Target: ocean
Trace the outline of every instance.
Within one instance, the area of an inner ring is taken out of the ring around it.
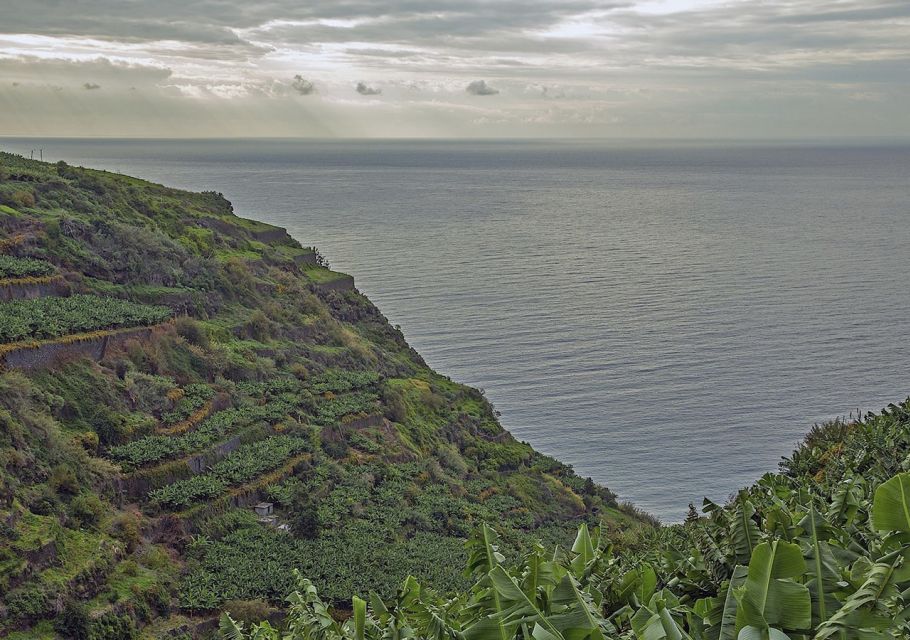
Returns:
[[[435,369],[457,380],[484,389],[511,433],[670,523],[705,496],[720,501],[778,465],[813,424],[859,411],[877,410],[910,395],[910,146],[881,145],[527,141],[309,141],[305,140],[179,141],[16,139],[0,139],[0,149],[25,154],[43,148],[44,158],[128,173],[173,186],[224,192],[239,214],[286,227],[303,245],[316,245],[335,269],[347,272]]]

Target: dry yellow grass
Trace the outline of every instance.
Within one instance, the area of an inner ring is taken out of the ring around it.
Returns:
[[[186,419],[178,423],[171,427],[156,429],[156,432],[163,435],[179,435],[185,433],[199,424],[203,420],[210,415],[214,403],[210,400],[205,403],[202,407],[194,412]]]

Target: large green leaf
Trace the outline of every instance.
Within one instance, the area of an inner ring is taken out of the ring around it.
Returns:
[[[538,607],[536,603],[530,600],[513,578],[500,566],[496,566],[489,574],[490,581],[498,596],[502,608],[498,616],[504,624],[514,625],[523,624],[534,624],[534,638],[554,638],[560,640],[564,640],[563,636]]]
[[[365,635],[366,613],[366,602],[362,599],[356,596],[354,596],[352,600],[352,605],[354,625],[354,640],[364,640]]]
[[[665,592],[655,593],[648,604],[640,608],[632,618],[632,626],[638,640],[690,640],[690,636],[685,632],[673,617],[668,607],[667,597],[673,598],[672,594]]]
[[[830,594],[835,588],[840,576],[836,562],[827,542],[822,539],[829,526],[822,516],[816,510],[814,505],[810,505],[809,511],[799,524],[806,532],[805,542],[807,549],[805,557],[808,563],[810,579],[806,584],[812,597],[813,615],[813,621],[817,624],[827,619],[832,607],[840,607],[839,603]]]
[[[590,535],[586,524],[582,523],[579,527],[577,536],[572,547],[572,551],[575,555],[571,562],[571,567],[576,578],[580,579],[583,575],[586,567],[595,557],[595,548]]]
[[[566,640],[583,640],[587,638],[594,640],[603,640],[605,632],[609,627],[589,594],[585,593],[580,590],[577,582],[572,575],[566,574],[554,590],[552,594],[550,603],[555,613],[550,616],[550,621],[553,626],[558,629]]]
[[[485,523],[468,541],[466,546],[469,552],[468,565],[465,575],[481,576],[477,586],[481,595],[471,609],[478,612],[476,620],[465,629],[465,637],[469,640],[511,640],[516,624],[507,625],[504,620],[505,608],[498,590],[493,585],[489,585],[489,575],[505,560],[495,544],[499,535]]]
[[[789,636],[778,629],[773,628],[763,629],[753,626],[747,626],[740,631],[737,640],[790,640]]]
[[[737,630],[751,625],[765,630],[771,627],[796,630],[809,628],[811,624],[811,598],[807,588],[792,579],[802,576],[807,568],[799,545],[780,541],[759,544],[755,549],[750,563],[746,580],[735,592],[739,605],[737,612]]]
[[[876,530],[883,531],[895,531],[910,532],[910,473],[903,473],[895,476],[878,487],[875,492],[873,504],[873,525]]]
[[[889,629],[897,612],[888,605],[897,594],[895,579],[898,568],[904,559],[900,553],[893,553],[886,562],[875,563],[869,570],[866,579],[860,588],[847,599],[842,607],[828,620],[819,625],[815,640],[823,640],[834,637],[862,638],[891,637],[879,634]]]
[[[864,494],[862,478],[851,473],[839,483],[833,494],[828,516],[833,523],[840,525],[849,525],[853,523],[860,507]]]
[[[740,565],[736,567],[730,580],[722,611],[718,636],[718,640],[734,640],[736,637],[736,623],[737,601],[735,597],[736,590],[742,586],[748,575],[748,568]]]
[[[732,537],[733,548],[735,555],[735,563],[740,564],[748,564],[754,550],[760,539],[760,530],[753,519],[755,508],[742,492],[739,498],[733,522]]]

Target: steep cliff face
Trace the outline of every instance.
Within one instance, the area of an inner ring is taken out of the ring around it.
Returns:
[[[484,395],[432,371],[345,274],[332,273],[313,249],[302,247],[283,230],[235,216],[229,203],[217,193],[186,193],[124,176],[0,155],[0,355],[5,363],[0,379],[0,625],[5,633],[26,629],[29,637],[67,637],[68,629],[140,629],[151,637],[173,628],[189,629],[227,602],[265,613],[287,593],[295,566],[311,578],[331,600],[369,589],[391,592],[406,574],[417,573],[442,590],[462,585],[463,539],[481,521],[497,522],[508,545],[569,540],[579,522],[602,523],[617,536],[648,524],[617,506],[612,494],[503,431]]]

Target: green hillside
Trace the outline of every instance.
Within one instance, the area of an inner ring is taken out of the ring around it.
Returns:
[[[328,602],[345,612],[355,591],[390,598],[409,573],[441,593],[467,588],[465,539],[483,522],[496,523],[503,548],[518,551],[536,543],[570,545],[579,523],[603,526],[613,539],[635,539],[654,525],[609,492],[504,432],[484,395],[432,371],[345,274],[333,273],[314,249],[302,247],[281,229],[237,217],[221,194],[183,192],[129,177],[0,154],[0,636],[22,638],[121,638],[205,635],[224,608],[254,620],[279,610],[295,584],[293,569],[302,570]],[[252,509],[258,502],[272,503],[273,515],[262,517]]]
[[[221,637],[233,640],[319,638],[326,640],[380,640],[392,637],[473,640],[859,640],[893,640],[910,638],[910,400],[853,423],[837,421],[813,430],[792,457],[782,463],[780,473],[766,475],[723,507],[706,500],[700,515],[693,507],[685,524],[650,530],[631,543],[617,545],[615,535],[581,526],[573,546],[559,550],[530,545],[519,554],[504,551],[494,529],[484,526],[472,536],[467,567],[474,584],[468,589],[441,597],[428,588],[429,580],[407,579],[394,599],[352,598],[352,616],[346,621],[332,618],[315,585],[299,572],[287,616],[280,624],[290,635],[281,636],[269,622],[244,623],[245,610],[227,612],[221,620]]]
[[[777,473],[769,473],[722,505],[706,501],[683,524],[661,527],[596,484],[510,436],[482,394],[432,371],[345,274],[332,272],[316,250],[302,247],[281,229],[236,217],[219,193],[190,194],[120,175],[0,156],[0,637],[114,640],[142,638],[296,640],[893,640],[910,637],[910,400],[875,414],[815,427]]]

